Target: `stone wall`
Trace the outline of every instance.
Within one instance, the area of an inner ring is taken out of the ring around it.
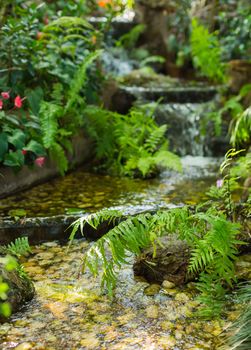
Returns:
[[[25,165],[18,173],[14,173],[13,169],[9,167],[0,167],[0,198],[2,198],[33,186],[40,183],[44,182],[60,174],[55,163],[49,160],[48,159],[42,168],[35,166],[31,168]],[[68,156],[69,164],[71,169],[86,162],[91,158],[92,154],[92,149],[91,142],[84,135],[79,135],[74,138],[73,142],[73,146],[74,150],[73,154]]]

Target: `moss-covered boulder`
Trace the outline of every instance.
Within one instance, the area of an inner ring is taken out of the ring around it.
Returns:
[[[0,276],[2,276],[2,281],[8,284],[9,288],[7,294],[7,299],[6,301],[10,304],[12,313],[17,311],[25,302],[29,301],[33,298],[35,293],[35,289],[33,284],[29,277],[25,274],[20,265],[16,268],[10,271],[7,270],[3,263],[0,263]],[[0,317],[0,321],[4,321],[4,319]]]
[[[157,283],[162,283],[165,279],[176,284],[174,285],[181,285],[185,283],[188,279],[187,273],[190,255],[190,249],[188,245],[185,241],[178,240],[175,236],[167,236],[162,238],[160,244],[158,244],[155,254],[153,247],[151,247],[143,251],[143,252],[138,258],[134,265],[134,272],[136,275],[145,277],[147,281]]]

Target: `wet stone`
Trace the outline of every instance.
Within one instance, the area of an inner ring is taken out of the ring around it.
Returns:
[[[160,285],[156,284],[153,284],[145,288],[144,293],[145,295],[149,296],[153,296],[159,292],[160,290]]]
[[[167,280],[164,280],[162,284],[162,288],[166,289],[169,290],[167,289],[171,289],[175,288],[175,284],[174,283]]]

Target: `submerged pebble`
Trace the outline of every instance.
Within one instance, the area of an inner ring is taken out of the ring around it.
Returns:
[[[36,297],[23,310],[12,316],[10,323],[0,325],[0,336],[1,350],[8,350],[14,348],[18,350],[62,350],[92,350],[131,350],[165,350],[217,349],[217,340],[222,330],[223,324],[216,322],[208,322],[194,318],[194,311],[198,305],[197,301],[192,298],[186,289],[176,289],[166,281],[162,286],[154,284],[150,285],[139,279],[134,279],[132,265],[125,265],[120,274],[115,298],[111,300],[101,292],[99,282],[89,275],[88,271],[78,278],[78,268],[82,252],[88,248],[87,241],[82,241],[73,242],[72,248],[67,251],[66,247],[54,242],[50,244],[46,243],[33,249],[34,255],[23,263],[27,272],[35,281]],[[42,268],[46,261],[50,261],[53,265]],[[169,295],[165,293],[164,285],[168,287]],[[61,263],[55,263],[60,258]]]

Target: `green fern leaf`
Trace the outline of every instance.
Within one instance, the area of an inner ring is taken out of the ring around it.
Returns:
[[[42,134],[43,143],[45,148],[51,148],[55,140],[58,128],[58,118],[60,118],[63,114],[63,108],[59,105],[43,101],[41,104],[40,111],[39,115],[40,115]]]
[[[61,175],[64,175],[65,173],[68,169],[68,160],[62,147],[59,143],[54,142],[51,146],[49,150],[51,159],[55,161]]]
[[[19,237],[13,242],[12,242],[6,246],[0,246],[0,252],[4,254],[9,254],[14,255],[18,257],[28,255],[26,254],[31,253],[31,249],[27,237]]]

